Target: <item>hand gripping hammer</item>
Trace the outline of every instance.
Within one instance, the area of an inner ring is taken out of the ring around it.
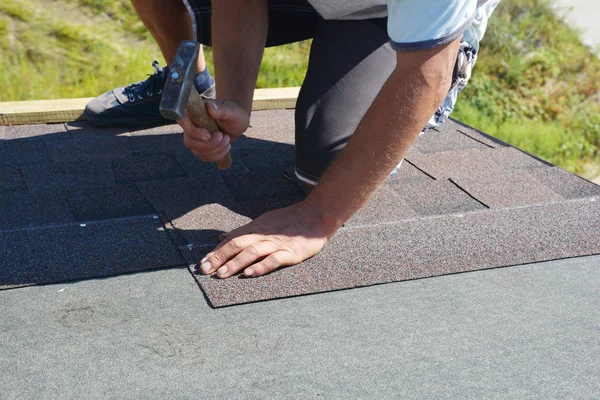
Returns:
[[[199,50],[200,46],[198,42],[186,40],[181,42],[171,66],[169,72],[165,85],[160,105],[160,112],[163,117],[168,119],[175,120],[183,118],[184,109],[186,110],[192,122],[197,126],[205,128],[211,133],[218,131],[219,129],[216,123],[207,113],[204,102],[194,86],[194,79],[196,72]],[[230,153],[223,159],[217,162],[218,169],[225,170],[231,167],[232,161]]]

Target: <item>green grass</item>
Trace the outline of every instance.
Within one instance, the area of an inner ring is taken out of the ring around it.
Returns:
[[[494,14],[487,31],[472,80],[461,96],[453,117],[478,128],[553,163],[577,173],[582,173],[587,163],[600,163],[600,105],[598,101],[600,93],[600,61],[580,42],[578,32],[569,27],[553,11],[549,0],[503,0]]]
[[[91,97],[117,86],[143,79],[145,73],[151,73],[150,64],[153,58],[159,58],[160,54],[156,45],[149,40],[141,40],[127,31],[119,29],[109,17],[94,18],[92,14],[83,13],[74,6],[70,7],[65,3],[24,0],[4,0],[0,5],[0,68],[3,72],[0,76],[0,101],[58,98]],[[65,11],[57,14],[57,9]]]
[[[582,173],[588,164],[600,164],[600,61],[580,42],[578,33],[566,25],[553,11],[549,0],[503,0],[491,20],[471,82],[461,95],[453,117],[478,128],[553,163],[577,173]],[[0,5],[0,77],[0,101],[58,98],[92,97],[118,86],[141,80],[152,71],[150,65],[153,59],[161,59],[160,53],[127,0],[1,0]],[[298,86],[302,83],[307,65],[310,41],[266,49],[256,87]],[[212,53],[206,48],[207,62],[212,66]]]

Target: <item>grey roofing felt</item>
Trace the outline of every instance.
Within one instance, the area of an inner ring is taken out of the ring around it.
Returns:
[[[181,265],[187,260],[193,272],[200,257],[215,246],[220,232],[231,230],[269,210],[292,204],[305,196],[293,173],[293,110],[254,112],[251,129],[233,145],[234,166],[228,171],[219,171],[214,164],[201,163],[183,145],[180,128],[175,125],[144,130],[98,129],[81,122],[64,125],[5,127],[0,153],[0,233],[9,240],[0,241],[0,287],[10,287],[96,277]],[[600,253],[600,187],[521,152],[489,136],[450,120],[444,127],[421,136],[396,175],[392,175],[367,206],[347,223],[319,255],[297,267],[282,269],[266,277],[254,279],[233,278],[225,281],[199,275],[194,275],[213,306],[219,306],[481,269]]]
[[[218,309],[210,309],[185,267],[110,278],[19,289],[0,292],[0,366],[0,397],[8,399],[154,399],[177,398],[259,399],[312,398],[341,399],[432,399],[455,398],[480,399],[600,399],[600,295],[600,256],[580,258],[432,278]]]

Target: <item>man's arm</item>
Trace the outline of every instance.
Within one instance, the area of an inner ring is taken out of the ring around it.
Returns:
[[[243,270],[246,276],[256,276],[268,273],[281,266],[294,265],[317,254],[340,226],[365,204],[407,152],[427,121],[443,101],[451,84],[452,72],[458,49],[459,39],[452,43],[432,49],[415,52],[397,52],[397,65],[394,71],[363,118],[348,144],[328,170],[306,200],[293,206],[267,213],[248,224],[227,234],[223,242],[202,260],[201,270],[205,273],[217,272],[218,277],[227,278]]]
[[[212,35],[214,64],[216,79],[217,99],[233,100],[250,114],[252,106],[252,99],[266,40],[268,28],[268,19],[267,0],[220,0],[212,2]]]
[[[268,32],[268,19],[267,0],[221,0],[212,2],[212,36],[217,95],[217,100],[209,102],[208,114],[216,120],[221,132],[210,133],[206,129],[195,126],[186,114],[178,123],[184,128],[184,143],[196,157],[206,162],[213,162],[223,159],[229,152],[231,147],[230,142],[235,140],[248,129],[254,90]]]
[[[409,150],[422,128],[437,109],[447,94],[451,83],[453,68],[458,50],[459,39],[452,43],[432,49],[415,52],[397,52],[397,66],[365,115],[346,147],[322,177],[319,183],[306,200],[320,215],[327,232],[334,232],[367,202],[370,197],[379,187]]]

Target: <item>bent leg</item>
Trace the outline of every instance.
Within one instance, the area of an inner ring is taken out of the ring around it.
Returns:
[[[296,173],[299,179],[311,184],[316,184],[335,157],[343,149],[371,104],[394,69],[396,64],[395,51],[390,47],[386,27],[387,19],[342,21],[338,20],[332,21],[320,20],[313,41],[307,74],[299,95],[296,107]]]

